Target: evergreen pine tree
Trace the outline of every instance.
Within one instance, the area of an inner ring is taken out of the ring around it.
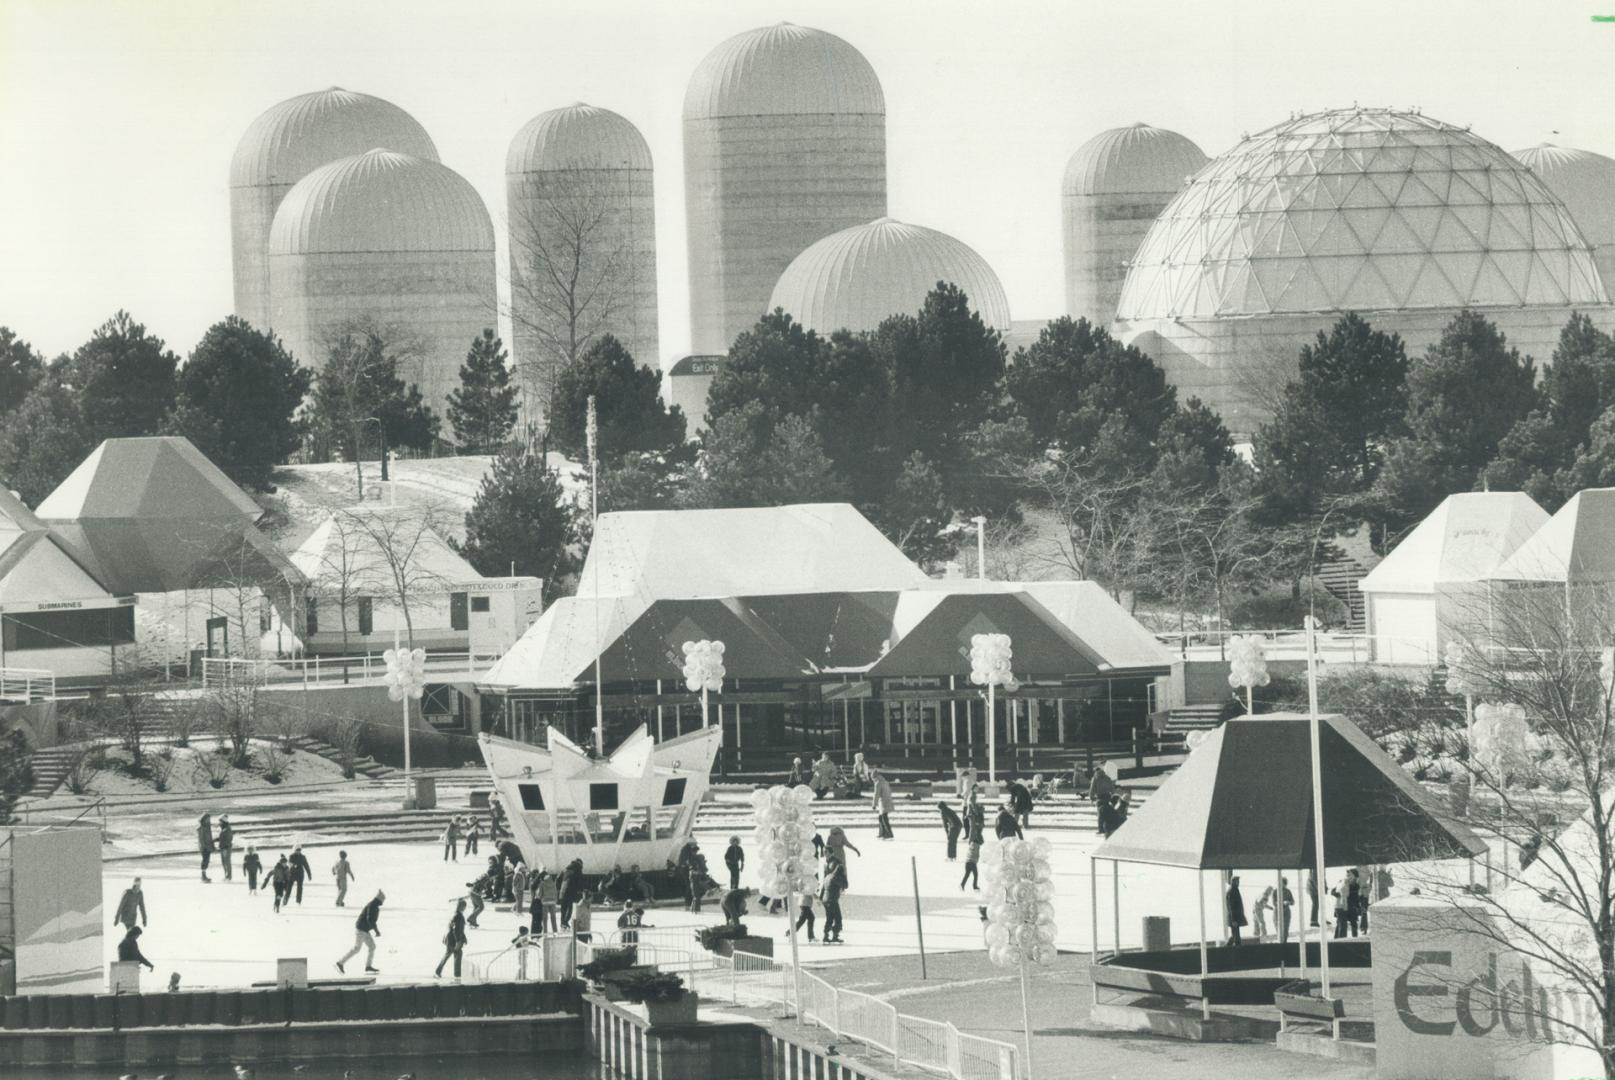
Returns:
[[[557,473],[549,467],[543,454],[513,445],[500,452],[465,518],[466,534],[464,543],[457,545],[461,553],[482,575],[503,576],[512,573],[537,577],[543,580],[546,603],[553,600],[578,567],[574,549],[580,540],[578,510],[566,494]]]
[[[461,387],[450,394],[447,415],[461,449],[464,453],[496,453],[507,442],[517,419],[516,390],[510,383],[508,357],[500,340],[493,329],[486,329],[472,343],[459,373]]]

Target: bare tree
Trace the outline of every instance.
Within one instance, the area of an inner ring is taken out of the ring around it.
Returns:
[[[1207,603],[1213,604],[1218,629],[1225,629],[1225,602],[1229,591],[1241,583],[1254,584],[1255,571],[1269,564],[1275,544],[1272,531],[1252,528],[1249,516],[1259,500],[1247,484],[1236,478],[1224,478],[1217,486],[1181,489],[1142,500],[1139,511],[1143,544],[1158,557],[1149,559],[1144,570],[1152,594],[1175,603],[1179,612],[1179,633],[1187,632],[1186,620],[1189,609]]]
[[[242,765],[248,760],[253,738],[259,733],[259,719],[257,711],[257,686],[247,683],[222,687],[208,692],[207,703],[211,730],[227,748],[227,765]]]
[[[406,507],[351,509],[338,512],[367,544],[364,556],[373,569],[365,572],[367,582],[373,583],[379,596],[398,611],[404,620],[409,647],[414,648],[414,613],[421,596],[444,593],[450,583],[438,571],[435,560],[447,550],[444,536],[450,523],[443,512],[430,504],[417,504]]]
[[[531,176],[524,180],[523,196],[513,201],[509,233],[512,249],[510,316],[514,331],[516,371],[528,423],[545,423],[558,374],[578,360],[590,343],[613,327],[633,301],[635,265],[631,231],[624,227],[629,195],[622,182],[605,171],[571,172],[564,181]]]
[[[372,533],[359,525],[353,512],[337,512],[330,517],[331,532],[329,541],[321,551],[311,574],[310,595],[320,600],[334,599],[336,603],[344,655],[349,654],[349,612],[361,596],[372,595],[383,582],[377,572],[376,561],[366,556]],[[344,665],[344,682],[347,678],[347,669]]]

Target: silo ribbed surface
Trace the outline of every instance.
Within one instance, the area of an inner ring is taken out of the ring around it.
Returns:
[[[1068,161],[1062,183],[1062,220],[1067,314],[1106,327],[1113,320],[1129,262],[1158,214],[1182,187],[1187,178],[1207,163],[1208,158],[1194,142],[1175,132],[1139,123],[1102,132],[1085,142]]]
[[[720,44],[698,66],[687,89],[683,112],[692,348],[699,353],[726,353],[736,336],[763,315],[774,286],[792,259],[814,242],[837,231],[881,217],[886,211],[885,103],[879,81],[866,59],[845,41],[825,32],[784,23],[740,34]]]
[[[291,189],[274,218],[269,244],[273,326],[294,356],[311,369],[324,366],[330,334],[356,319],[370,319],[413,343],[417,356],[400,370],[402,378],[419,384],[424,398],[442,417],[448,393],[458,386],[458,371],[475,336],[496,323],[494,232],[488,213],[473,186],[444,165],[399,153],[378,149],[317,168]]]
[[[268,242],[271,225],[280,202],[296,183],[313,170],[328,163],[381,147],[430,161],[438,161],[437,149],[421,125],[401,109],[383,99],[334,87],[282,101],[257,117],[241,138],[230,164],[230,184],[235,314],[261,328],[270,327]]]
[[[615,112],[581,103],[537,115],[516,134],[507,153],[506,190],[508,204],[513,358],[521,380],[526,410],[532,421],[544,423],[552,380],[568,355],[570,312],[579,315],[583,337],[591,340],[609,332],[621,341],[643,367],[659,368],[653,164],[647,143],[634,125]]]
[[[813,244],[793,260],[773,289],[767,310],[781,308],[806,327],[826,336],[840,329],[871,331],[891,315],[916,313],[939,281],[960,287],[985,324],[1002,332],[1009,331],[1011,320],[1006,296],[997,274],[978,253],[958,239],[936,230],[883,218],[833,234]]]
[[[1545,143],[1511,154],[1528,167],[1565,205],[1586,241],[1592,246],[1594,261],[1607,291],[1615,289],[1615,159],[1596,152]]]

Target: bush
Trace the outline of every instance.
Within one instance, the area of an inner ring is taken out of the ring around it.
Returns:
[[[161,793],[168,791],[172,775],[177,765],[177,761],[171,749],[165,748],[149,756],[147,760],[147,769],[156,791]]]
[[[580,974],[593,981],[599,981],[612,972],[618,972],[634,965],[637,958],[637,949],[629,947],[595,949],[592,960],[578,968]]]
[[[732,925],[725,923],[701,927],[698,931],[699,940],[702,948],[708,951],[714,951],[718,941],[746,938],[750,936],[744,923]]]
[[[356,775],[356,763],[360,753],[361,741],[365,726],[364,721],[351,716],[341,716],[333,719],[328,726],[328,740],[338,752],[340,765],[345,779],[354,779]]]
[[[204,697],[177,702],[170,714],[168,722],[168,729],[175,746],[184,748],[189,746],[193,735],[205,730],[209,719],[209,705]]]
[[[0,737],[0,825],[11,823],[15,802],[33,788],[34,774],[32,768],[32,750],[21,730],[14,729]]]
[[[626,1000],[636,1003],[665,1003],[677,1001],[683,998],[687,992],[681,977],[675,974],[662,972],[633,972],[612,978],[612,984],[618,988]]]
[[[199,781],[204,781],[214,789],[222,788],[228,778],[232,765],[231,749],[221,746],[221,752],[207,753],[199,753],[194,756],[193,776]]]
[[[65,781],[71,793],[81,795],[87,793],[92,782],[106,767],[106,749],[99,745],[84,745],[75,750],[69,761],[65,777]]]

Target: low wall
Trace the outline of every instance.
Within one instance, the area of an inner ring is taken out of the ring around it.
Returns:
[[[1227,660],[1211,660],[1191,659],[1182,661],[1184,702],[1188,705],[1215,704],[1222,705],[1231,701],[1233,692],[1228,684],[1229,666]],[[1304,677],[1306,672],[1305,660],[1269,659],[1268,672],[1273,676]]]
[[[1091,968],[1091,979],[1101,989],[1207,1001],[1214,1005],[1273,1005],[1273,992],[1299,975],[1288,976],[1240,974],[1278,968],[1282,962],[1294,965],[1298,958],[1297,946],[1268,943],[1234,947],[1216,946],[1207,949],[1207,976],[1201,977],[1199,948],[1182,948],[1164,951],[1124,952],[1120,956],[1102,958]],[[1330,941],[1329,957],[1333,969],[1370,969],[1372,948],[1367,940]],[[1307,943],[1308,969],[1316,971],[1322,959],[1317,942]]]
[[[351,717],[366,722],[360,750],[385,765],[403,767],[402,707],[389,699],[385,685],[299,687],[291,683],[262,690],[263,701],[297,714],[306,708],[309,719],[309,734],[330,743],[331,716]],[[411,764],[416,767],[456,767],[483,759],[475,736],[438,732],[421,719],[418,706],[412,703],[410,736]]]

